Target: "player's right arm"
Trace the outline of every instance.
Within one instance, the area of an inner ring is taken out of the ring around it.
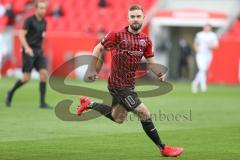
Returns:
[[[110,32],[110,33],[106,35],[104,39],[97,45],[94,47],[92,57],[88,71],[89,71],[88,76],[87,76],[89,80],[94,81],[96,80],[97,76],[97,74],[100,70],[103,62],[102,62],[101,58],[102,50],[106,49],[110,49],[115,47],[115,45],[114,45],[116,41],[116,36],[115,32]]]
[[[31,56],[33,55],[33,52],[26,39],[26,36],[31,24],[30,20],[28,18],[24,23],[24,25],[22,29],[20,30],[19,35],[19,39],[25,51],[25,53]]]
[[[193,45],[195,52],[198,52],[198,44],[196,43],[194,43],[194,47]]]
[[[193,47],[196,53],[198,52],[199,43],[199,39],[198,36],[199,38],[199,33],[197,33],[196,38],[195,36]]]
[[[31,48],[28,44],[26,38],[27,30],[21,29],[23,30],[20,30],[19,34],[19,38],[22,45],[24,47],[25,53],[32,56],[33,54],[33,52]]]
[[[88,71],[89,72],[88,75],[88,79],[92,81],[95,81],[99,72],[100,72],[101,67],[103,62],[102,61],[100,57],[101,57],[102,50],[104,49],[104,46],[100,43],[98,44],[94,47],[92,56]]]

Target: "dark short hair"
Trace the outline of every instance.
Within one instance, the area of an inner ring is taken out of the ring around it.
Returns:
[[[130,6],[128,10],[128,11],[141,10],[143,12],[144,12],[143,8],[139,5],[137,4],[133,4],[135,5]]]
[[[35,8],[37,8],[39,3],[47,3],[46,0],[35,0],[34,4]]]

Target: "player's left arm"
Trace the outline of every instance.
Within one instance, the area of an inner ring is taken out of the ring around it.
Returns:
[[[158,78],[162,81],[164,81],[164,74],[162,72],[161,68],[156,62],[153,51],[152,50],[152,41],[149,39],[148,38],[147,44],[147,48],[145,52],[144,53],[144,57],[146,58],[148,67],[157,77],[160,77]]]
[[[156,62],[155,57],[149,57],[151,58],[146,58],[148,66],[149,69],[162,81],[166,80],[165,79],[165,76],[161,69],[161,68]]]
[[[94,67],[91,69],[95,70],[93,71],[99,73],[101,69],[103,64],[102,55],[104,48],[100,42],[98,45],[97,44],[93,50],[93,54],[92,55],[93,57],[91,66]]]

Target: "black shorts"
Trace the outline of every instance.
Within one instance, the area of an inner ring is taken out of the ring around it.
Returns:
[[[114,106],[118,104],[124,105],[122,106],[128,111],[132,111],[141,104],[140,98],[139,100],[137,93],[134,90],[134,88],[130,88],[118,89],[108,88],[110,93],[112,96],[113,97],[112,102],[112,106]]]
[[[34,56],[27,55],[24,51],[23,49],[22,54],[23,65],[22,70],[25,74],[25,72],[30,73],[34,67],[37,71],[38,71],[42,69],[46,69],[47,67],[46,60],[43,54],[43,53],[42,49],[33,49],[34,55]]]

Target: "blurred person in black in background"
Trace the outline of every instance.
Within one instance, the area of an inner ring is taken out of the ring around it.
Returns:
[[[15,13],[14,12],[11,4],[7,4],[6,7],[5,16],[9,17],[8,18],[7,26],[8,25],[9,26],[13,26],[15,22]]]
[[[185,78],[189,79],[189,64],[188,59],[191,54],[191,48],[190,46],[185,39],[183,39],[183,38],[179,40],[179,60],[178,69],[179,77],[180,79]],[[185,72],[185,77],[184,75]]]
[[[16,82],[12,88],[8,91],[6,99],[6,106],[10,107],[11,105],[12,99],[15,92],[18,89],[29,81],[31,76],[31,72],[34,67],[39,73],[40,75],[40,82],[39,86],[40,96],[40,108],[51,108],[45,101],[46,87],[46,83],[48,76],[48,74],[46,60],[43,54],[42,46],[42,42],[45,36],[46,28],[46,22],[45,18],[47,6],[46,2],[42,0],[41,2],[40,0],[35,2],[35,13],[34,15],[29,17],[25,20],[24,25],[19,34],[19,38],[22,45],[22,55],[23,65],[22,72],[23,70],[23,75],[22,79],[16,81]]]
[[[99,0],[98,5],[100,8],[104,8],[108,5],[107,4],[106,0]]]
[[[63,11],[60,5],[58,4],[56,4],[51,12],[51,16],[54,17],[58,18],[64,15]]]

